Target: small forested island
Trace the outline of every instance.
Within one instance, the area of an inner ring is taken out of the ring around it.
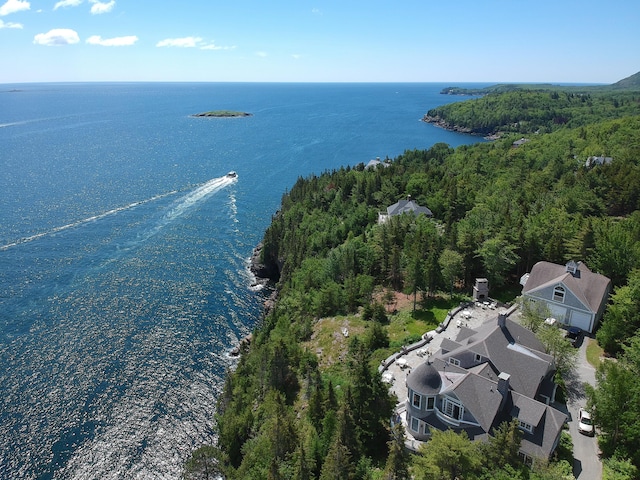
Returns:
[[[215,110],[213,111],[209,111],[190,115],[193,117],[204,117],[225,118],[248,117],[254,115],[246,112],[237,111],[223,110]]]
[[[459,123],[482,133],[501,131],[497,140],[454,149],[440,142],[427,150],[413,150],[373,168],[361,164],[299,179],[283,199],[254,258],[261,272],[272,280],[278,293],[249,341],[242,342],[236,370],[228,374],[215,411],[217,444],[198,448],[185,466],[184,478],[366,480],[455,478],[537,480],[574,478],[574,434],[558,425],[558,436],[548,457],[521,455],[521,442],[546,426],[531,425],[539,420],[516,418],[522,404],[508,409],[512,417],[475,442],[467,434],[468,424],[446,429],[447,418],[461,413],[455,398],[442,405],[441,429],[429,427],[430,440],[423,444],[408,436],[419,427],[390,421],[402,406],[435,410],[426,397],[408,397],[406,386],[396,395],[383,380],[380,366],[442,327],[453,311],[468,307],[475,279],[488,279],[492,302],[519,305],[527,335],[536,335],[557,367],[555,404],[568,408],[567,398],[576,394],[576,350],[558,326],[545,326],[551,312],[529,308],[521,298],[521,280],[539,261],[569,266],[577,260],[610,280],[612,291],[597,330],[580,338],[588,361],[596,368],[596,383],[585,386],[586,411],[590,412],[602,461],[603,479],[639,479],[640,449],[640,245],[640,92],[633,86],[585,96],[563,91],[515,91],[449,105]],[[427,214],[391,215],[392,206],[411,202],[426,208]],[[445,365],[450,375],[458,375],[459,361]],[[464,323],[447,327],[471,335]],[[439,356],[425,352],[424,363]],[[408,371],[395,381],[403,385]],[[505,108],[496,116],[497,105]]]

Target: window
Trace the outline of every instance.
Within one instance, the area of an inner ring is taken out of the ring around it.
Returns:
[[[530,433],[534,432],[533,431],[533,426],[527,423],[520,420],[518,420],[520,428]]]
[[[412,398],[412,405],[417,408],[421,408],[421,403],[422,397],[421,395],[414,392]]]
[[[411,420],[411,430],[417,432],[419,432],[419,419],[414,417],[412,417]]]
[[[460,361],[457,359],[453,357],[450,357],[449,359],[449,363],[456,366],[460,366]]]
[[[457,420],[461,420],[463,416],[464,409],[462,405],[448,397],[445,397],[443,404],[443,413],[447,416],[453,419]]]
[[[431,396],[430,397],[426,397],[426,410],[433,410],[435,406],[435,397]]]
[[[564,287],[560,286],[556,286],[554,289],[553,294],[553,299],[554,301],[564,303],[565,291]]]
[[[519,453],[518,451],[518,455],[520,459],[526,466],[531,467],[533,463],[533,458],[528,455],[520,451]]]
[[[477,363],[481,363],[482,361],[482,356],[479,354],[475,354],[475,362]]]

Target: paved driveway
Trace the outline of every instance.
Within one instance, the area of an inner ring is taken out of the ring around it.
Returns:
[[[579,433],[577,427],[579,409],[586,404],[586,399],[584,387],[585,382],[595,386],[595,369],[586,361],[586,346],[591,339],[585,336],[579,348],[577,367],[573,375],[565,380],[568,391],[568,399],[567,404],[569,419],[569,431],[573,439],[574,451],[574,475],[579,480],[600,480],[602,476],[602,464],[599,457],[599,451],[596,437],[589,437]]]

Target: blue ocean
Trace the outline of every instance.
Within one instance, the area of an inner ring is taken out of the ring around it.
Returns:
[[[119,83],[115,84],[46,84],[0,85],[0,479],[177,479],[192,449],[215,440],[214,408],[226,371],[234,366],[229,352],[260,320],[264,292],[254,288],[247,261],[279,206],[281,198],[298,177],[425,148],[442,141],[454,146],[479,142],[483,139],[449,132],[419,121],[429,108],[465,98],[439,95],[444,84],[203,84]],[[241,110],[254,115],[242,118],[195,118],[189,115],[215,109]]]

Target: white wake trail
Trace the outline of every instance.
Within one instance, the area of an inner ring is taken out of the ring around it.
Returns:
[[[54,228],[50,230],[19,239],[11,243],[0,246],[0,251],[9,250],[7,249],[45,237],[92,222],[96,221],[109,216],[114,215],[120,212],[131,209],[136,207],[177,193],[177,191],[172,191],[164,194],[157,195],[142,201],[134,202],[125,206],[112,209],[103,213],[96,215],[61,226]]]
[[[129,246],[133,247],[148,240],[153,237],[170,224],[183,215],[195,208],[209,197],[224,188],[229,186],[237,181],[236,177],[225,176],[212,179],[198,186],[192,191],[175,201],[168,211],[153,228],[147,231]]]
[[[165,215],[164,220],[167,223],[176,219],[193,208],[213,194],[234,183],[237,179],[226,176],[212,179],[201,185],[177,201],[171,210]]]
[[[164,227],[198,205],[207,198],[222,189],[236,182],[238,178],[234,177],[225,176],[212,179],[201,185],[176,201],[168,212],[157,225],[142,238],[143,241],[151,237],[160,231]],[[125,206],[116,208],[105,212],[40,233],[19,239],[11,243],[0,246],[0,251],[4,251],[22,244],[26,243],[92,222],[99,220],[104,218],[168,196],[175,195],[179,190],[175,190],[170,192],[154,196],[145,200],[134,202]]]

